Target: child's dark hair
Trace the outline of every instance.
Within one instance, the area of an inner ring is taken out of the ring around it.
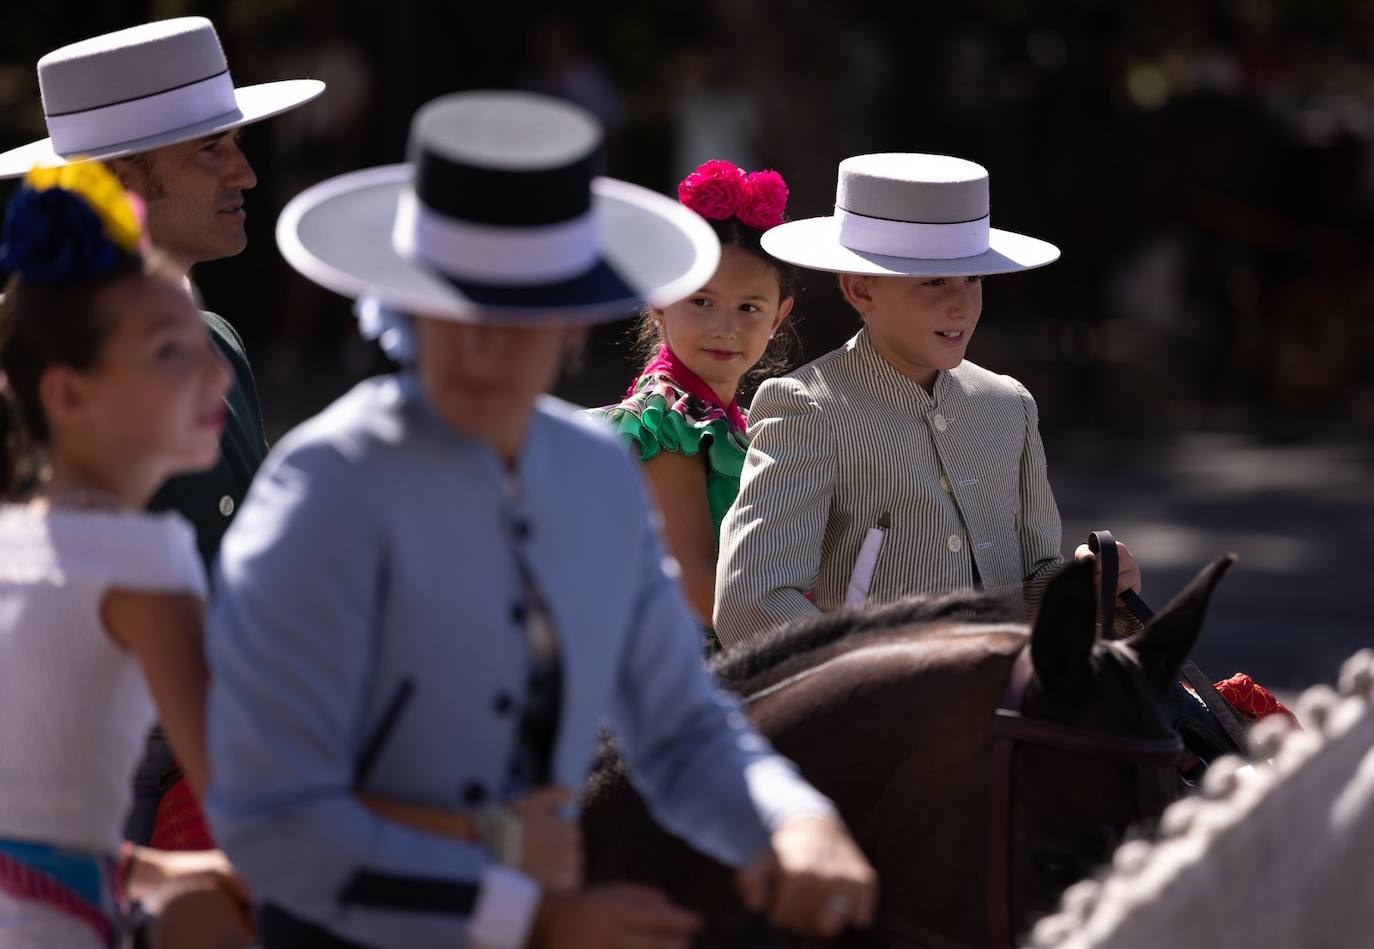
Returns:
[[[137,211],[112,173],[97,162],[33,169],[7,204],[0,244],[0,264],[12,273],[0,306],[0,498],[25,493],[41,474],[41,454],[52,436],[39,391],[45,372],[54,365],[86,372],[96,366],[115,325],[104,299],[111,287],[154,271],[159,278],[176,280],[166,261],[142,255],[142,226]]]
[[[723,247],[738,247],[751,253],[767,265],[778,280],[780,302],[795,296],[799,272],[797,268],[768,254],[761,246],[762,231],[750,227],[732,217],[721,220],[706,219],[706,223],[712,228]],[[801,350],[801,339],[793,325],[794,315],[783,322],[771,339],[761,359],[747,374],[747,378],[760,379],[790,370]],[[650,362],[663,342],[658,325],[648,307],[641,311],[633,330],[634,352],[641,366]]]
[[[40,382],[47,368],[58,364],[82,371],[91,369],[97,362],[115,324],[101,304],[101,297],[110,287],[146,272],[143,257],[122,252],[113,268],[98,277],[72,284],[25,284],[20,276],[11,277],[0,305],[0,497],[10,497],[22,492],[38,476],[38,458],[50,435],[39,393]]]

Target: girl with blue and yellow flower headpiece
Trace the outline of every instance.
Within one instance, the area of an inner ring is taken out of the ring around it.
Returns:
[[[123,821],[144,737],[159,714],[195,787],[204,788],[203,714],[206,679],[201,640],[205,578],[192,529],[177,515],[143,511],[154,491],[170,475],[207,468],[216,462],[228,374],[186,292],[145,261],[140,216],[113,176],[96,162],[32,171],[9,203],[0,248],[0,268],[11,274],[0,309],[0,570],[0,945],[110,946],[121,927],[118,861]],[[205,863],[228,872],[222,858],[213,854]]]

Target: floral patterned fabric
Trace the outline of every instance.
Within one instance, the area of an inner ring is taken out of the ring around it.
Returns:
[[[1247,673],[1237,673],[1229,678],[1215,683],[1214,687],[1222,697],[1249,721],[1256,721],[1262,718],[1277,714],[1285,715],[1294,725],[1298,724],[1296,717],[1264,687],[1253,680]]]

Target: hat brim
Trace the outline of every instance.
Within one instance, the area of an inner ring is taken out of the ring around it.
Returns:
[[[400,254],[391,242],[398,200],[413,178],[413,166],[405,164],[373,168],[340,176],[307,189],[289,202],[278,220],[276,235],[280,251],[291,266],[313,281],[348,298],[374,298],[384,305],[407,313],[466,322],[510,325],[587,324],[627,317],[641,302],[662,307],[686,297],[709,281],[720,259],[719,242],[707,222],[675,201],[640,186],[609,178],[595,178],[591,186],[601,259],[589,273],[571,280],[535,286],[503,286],[457,280]]]
[[[945,259],[909,258],[868,253],[851,249],[840,243],[840,222],[834,217],[820,217],[787,222],[763,233],[762,246],[772,256],[804,268],[839,273],[906,276],[966,276],[1008,273],[1032,269],[1049,264],[1060,256],[1060,250],[1050,243],[1031,237],[993,228],[989,229],[989,250],[976,256]]]
[[[325,91],[325,83],[319,80],[304,79],[269,82],[235,89],[236,109],[195,124],[185,126],[157,135],[89,150],[69,156],[60,155],[53,150],[51,138],[46,139],[0,153],[0,179],[20,177],[35,167],[61,166],[76,160],[104,160],[122,157],[225,132],[235,128],[267,119],[298,107],[314,99]]]

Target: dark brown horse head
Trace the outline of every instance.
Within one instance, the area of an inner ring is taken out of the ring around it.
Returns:
[[[1160,702],[1196,643],[1210,596],[1234,558],[1225,556],[1207,567],[1145,627],[1124,641],[1098,641],[1095,628],[1097,602],[1090,560],[1069,564],[1049,583],[1031,633],[1030,651],[1034,673],[1021,709],[1027,717],[1066,725],[1105,737],[1108,752],[1119,737],[1118,756],[1032,743],[1017,744],[1012,770],[1012,817],[1009,861],[1012,926],[1014,931],[1053,908],[1064,888],[1090,873],[1131,830],[1149,826],[1180,791],[1177,767],[1167,756],[1135,755],[1132,750],[1172,736],[1172,726]]]
[[[1197,638],[1207,599],[1230,560],[1212,564],[1143,631],[1125,642],[1096,642],[1091,563],[1070,564],[1047,587],[1033,630],[1020,621],[1024,606],[970,591],[830,613],[778,630],[712,663],[719,682],[744,697],[744,706],[759,729],[836,804],[879,874],[882,896],[877,924],[866,934],[850,934],[833,945],[861,947],[989,946],[991,817],[997,797],[990,780],[991,740],[1013,657],[1032,646],[1021,713],[1103,742],[1174,747],[1160,698]],[[1055,903],[1065,886],[1087,874],[1131,828],[1158,815],[1162,801],[1178,793],[1177,774],[1171,759],[1144,769],[1113,755],[1097,757],[1017,741],[1011,757],[1008,804],[1000,812],[1011,824],[999,840],[999,859],[1009,871],[1002,920],[1014,934]],[[765,946],[734,896],[730,872],[658,829],[611,755],[595,773],[583,815],[589,881],[628,879],[660,887],[708,921],[698,946]],[[777,946],[812,945],[779,938]]]

